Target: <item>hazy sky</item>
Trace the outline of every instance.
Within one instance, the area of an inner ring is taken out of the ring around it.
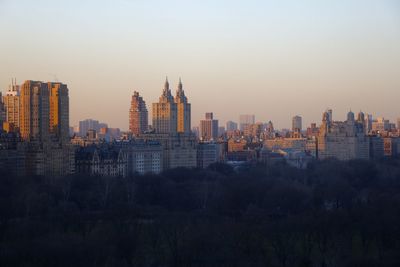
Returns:
[[[128,113],[132,92],[137,89],[144,98],[151,113],[151,103],[158,101],[167,74],[174,94],[178,80],[181,76],[186,94],[192,104],[192,125],[196,126],[205,113],[212,111],[223,124],[227,120],[237,121],[240,114],[255,114],[257,121],[273,121],[276,127],[290,127],[292,115],[303,115],[303,124],[321,121],[322,112],[328,107],[333,108],[335,120],[343,119],[350,108],[356,112],[361,110],[393,120],[400,115],[400,0],[322,0],[306,1],[205,0],[199,1],[157,0],[67,1],[33,0],[0,0],[0,87],[4,92],[13,76],[21,83],[27,79],[48,81],[57,79],[69,85],[70,93],[71,125],[76,125],[79,120],[93,118],[106,122],[112,127],[128,128]]]

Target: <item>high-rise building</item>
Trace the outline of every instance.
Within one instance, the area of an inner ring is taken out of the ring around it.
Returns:
[[[180,78],[179,81],[178,88],[176,93],[175,102],[177,106],[177,132],[180,133],[190,133],[191,127],[191,105],[188,101],[183,89],[182,83]]]
[[[400,118],[397,118],[397,126],[396,124],[397,130],[400,130]]]
[[[3,128],[3,122],[7,121],[6,120],[6,112],[4,106],[4,105],[2,97],[2,93],[0,91],[0,133],[2,132]]]
[[[300,132],[302,131],[302,117],[297,115],[292,118],[292,131],[295,132],[297,131]]]
[[[236,123],[232,121],[227,121],[226,126],[226,131],[233,131],[237,130],[238,126],[237,123]]]
[[[99,132],[101,128],[108,128],[108,125],[105,123],[101,123],[97,120],[89,119],[85,119],[87,120],[80,121],[79,124],[79,136],[84,137],[86,136],[89,130],[94,130],[97,132]]]
[[[373,118],[371,114],[365,114],[365,125],[366,133],[370,133],[368,132],[372,130],[372,126]]]
[[[170,90],[169,85],[168,79],[166,79],[163,91],[158,103],[152,103],[152,126],[156,133],[167,133],[172,134],[177,133],[177,105],[175,102]]]
[[[69,143],[69,95],[68,88],[66,84],[58,83],[50,83],[50,81],[47,85],[49,89],[50,111],[49,116],[50,122],[49,120],[50,125],[49,129],[52,134],[59,142],[64,143]]]
[[[13,80],[5,96],[2,97],[3,101],[5,113],[5,120],[3,121],[6,121],[8,125],[8,131],[11,131],[13,129],[19,129],[20,121],[20,86],[17,85],[15,80]]]
[[[332,109],[327,109],[326,111],[327,113],[327,117],[328,115],[327,119],[329,122],[333,122],[333,113]]]
[[[148,130],[148,113],[145,101],[143,99],[139,94],[138,92],[134,91],[134,94],[131,99],[131,106],[129,112],[129,129],[132,134],[136,135],[136,136],[141,134]]]
[[[209,112],[211,113],[206,113],[205,118],[205,119],[200,121],[200,139],[203,141],[217,140],[218,136],[218,120],[213,119],[213,113]]]
[[[248,127],[250,125],[255,123],[255,115],[245,114],[239,116],[239,127],[240,131],[244,131],[246,127]]]
[[[27,141],[40,141],[44,142],[49,140],[49,89],[47,84],[39,81],[34,81],[28,80],[23,83],[21,87],[20,106],[20,132],[23,139]]]

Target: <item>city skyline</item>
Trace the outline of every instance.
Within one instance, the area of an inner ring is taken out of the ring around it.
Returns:
[[[335,112],[334,119],[343,119],[351,108],[355,113],[360,110],[378,117],[384,117],[394,121],[400,116],[397,103],[400,96],[400,78],[398,64],[400,60],[400,42],[399,3],[395,1],[345,1],[347,3],[308,1],[301,4],[294,1],[278,3],[256,1],[244,4],[234,1],[191,3],[176,1],[128,2],[88,1],[77,6],[76,2],[64,3],[17,1],[0,1],[0,35],[3,41],[0,45],[0,88],[4,93],[14,76],[20,86],[25,80],[60,81],[68,85],[70,92],[70,125],[78,125],[78,121],[91,118],[107,122],[110,126],[128,130],[128,114],[130,98],[134,91],[138,91],[147,103],[156,102],[166,74],[170,78],[171,88],[175,94],[179,76],[185,85],[185,92],[192,105],[192,126],[197,126],[205,112],[213,112],[223,126],[228,119],[237,122],[240,114],[254,114],[257,121],[267,122],[271,120],[276,128],[290,128],[292,117],[297,114],[302,115],[304,127],[321,121],[321,112],[331,107]],[[91,5],[96,3],[96,12],[91,12]],[[95,95],[95,101],[86,101]],[[46,16],[34,16],[43,12]]]

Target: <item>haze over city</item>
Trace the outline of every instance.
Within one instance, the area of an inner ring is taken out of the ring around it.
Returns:
[[[70,125],[77,125],[79,120],[94,118],[125,130],[128,128],[128,111],[133,90],[139,91],[149,107],[160,95],[167,75],[174,95],[180,76],[187,96],[192,105],[192,125],[196,126],[206,112],[213,112],[223,125],[226,120],[238,121],[239,114],[255,114],[257,122],[272,120],[277,128],[290,127],[292,115],[301,114],[305,125],[314,122],[320,123],[322,112],[328,107],[334,110],[334,119],[344,120],[349,109],[366,112],[393,120],[399,116],[398,101],[400,94],[400,3],[396,1],[201,1],[63,1],[15,1],[1,0],[0,5],[0,90],[5,91],[14,76],[20,84],[27,79],[47,81],[63,81],[70,88]]]

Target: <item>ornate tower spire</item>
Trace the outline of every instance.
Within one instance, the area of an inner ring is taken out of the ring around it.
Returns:
[[[181,91],[183,90],[183,85],[180,77],[179,79],[178,90]]]
[[[166,75],[166,80],[164,86],[164,91],[170,90],[169,89],[169,85],[168,78]]]

